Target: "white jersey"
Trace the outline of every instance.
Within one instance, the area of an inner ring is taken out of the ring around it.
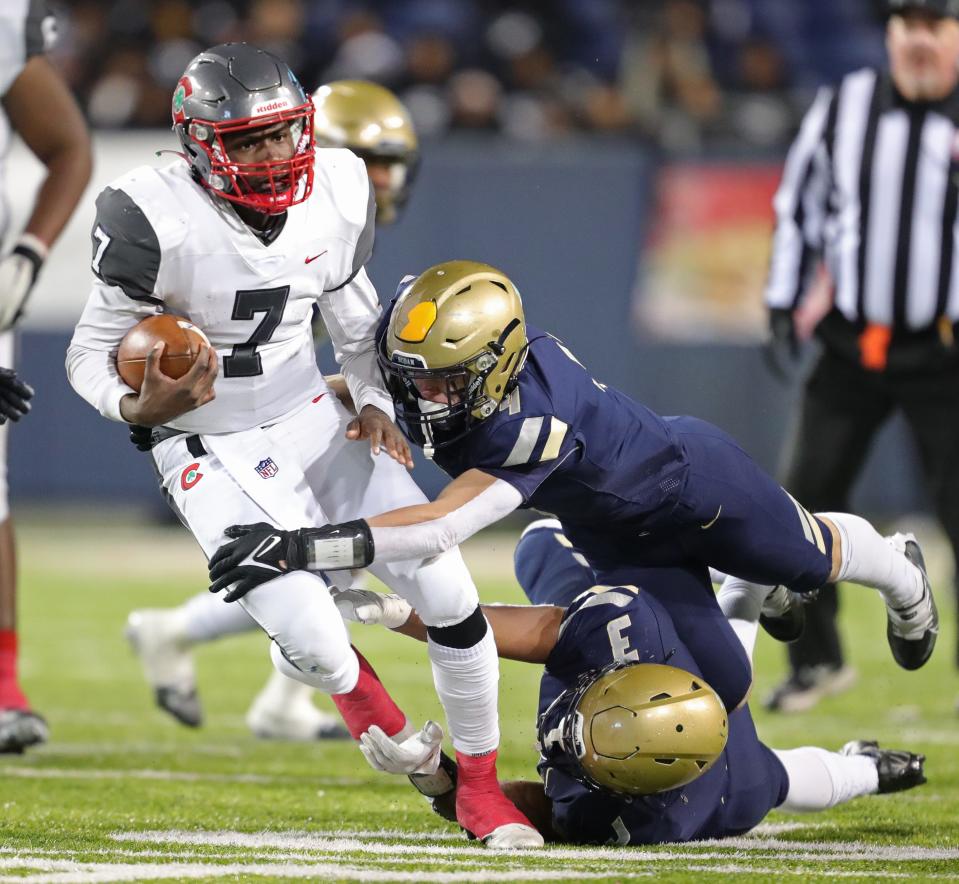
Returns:
[[[1,0],[0,5],[0,97],[5,96],[22,72],[30,58],[47,50],[53,42],[55,33],[55,20],[43,0]],[[12,135],[9,121],[0,104],[0,242],[5,234],[9,218],[4,192],[6,158],[10,145]]]
[[[381,307],[363,267],[372,249],[374,202],[364,163],[347,150],[317,150],[313,191],[308,200],[289,209],[283,230],[267,246],[239,217],[228,202],[211,195],[192,179],[188,165],[180,160],[163,168],[141,167],[116,180],[99,195],[93,235],[95,283],[68,350],[67,371],[74,389],[108,418],[121,421],[120,400],[132,391],[118,376],[115,359],[120,340],[133,325],[148,315],[166,311],[186,318],[205,333],[218,354],[220,369],[213,401],[170,422],[174,428],[193,433],[229,433],[267,425],[283,419],[327,387],[316,366],[311,329],[312,309],[317,303],[358,409],[371,403],[392,414],[392,404],[375,365],[374,336]]]

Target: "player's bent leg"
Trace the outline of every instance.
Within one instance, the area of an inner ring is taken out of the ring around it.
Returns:
[[[153,690],[156,705],[180,723],[190,727],[200,727],[203,717],[196,684],[196,674],[182,608],[168,609],[142,609],[131,612],[126,623],[124,635],[139,659],[147,682]]]
[[[218,596],[203,590],[178,607],[167,609],[138,609],[129,614],[124,634],[140,660],[146,680],[152,689],[157,706],[185,726],[197,727],[202,724],[203,712],[197,689],[192,650],[194,645],[259,628],[256,623],[240,605],[226,603]]]
[[[565,536],[561,523],[555,519],[541,519],[530,523],[522,533],[514,552],[514,571],[518,582],[532,604],[550,604],[568,607],[577,596],[597,583],[595,573],[585,558]]]
[[[884,539],[866,519],[846,513],[824,513],[817,516],[834,532],[837,539],[832,580],[849,581],[877,589],[883,597],[887,610],[887,638],[895,660],[903,668],[913,670],[922,667],[932,654],[939,631],[938,615],[921,550],[914,536],[910,534],[899,534]]]
[[[772,750],[788,772],[789,786],[786,797],[779,809],[796,812],[821,811],[862,796],[908,789],[925,783],[923,771],[924,756],[897,750],[880,750],[875,742],[858,741],[848,744],[838,753],[815,747],[804,747],[788,750]]]

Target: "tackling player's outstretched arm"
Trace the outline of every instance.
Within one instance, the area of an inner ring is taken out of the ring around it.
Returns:
[[[225,533],[234,540],[218,548],[209,561],[210,591],[215,592],[238,583],[224,598],[233,602],[261,583],[292,570],[326,571],[363,568],[374,562],[403,561],[426,559],[450,550],[481,529],[495,523],[519,507],[523,496],[510,484],[479,470],[466,471],[447,486],[435,501],[391,511],[370,518],[321,527],[285,531],[266,523],[230,526]]]
[[[493,631],[499,657],[523,662],[544,664],[557,643],[560,625],[566,608],[550,605],[497,605],[481,605],[482,610]],[[423,642],[427,642],[427,627],[408,603],[397,595],[383,595],[373,591],[352,589],[340,590],[333,586],[330,593],[344,619],[369,625],[380,625]]]

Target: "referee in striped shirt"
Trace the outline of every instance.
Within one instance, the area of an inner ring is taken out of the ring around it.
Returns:
[[[848,510],[847,498],[876,433],[892,414],[901,410],[914,434],[939,518],[956,554],[959,547],[959,210],[956,159],[959,106],[959,0],[888,0],[886,34],[890,71],[860,70],[847,75],[837,87],[822,89],[807,114],[788,156],[775,204],[777,219],[767,297],[771,334],[767,352],[773,368],[786,375],[798,359],[810,292],[827,292],[815,332],[823,347],[805,386],[795,435],[787,457],[784,486],[814,511]],[[844,663],[836,622],[836,588],[828,586],[807,609],[804,636],[789,647],[790,675],[767,700],[768,709],[802,712],[823,696],[850,687],[856,676]]]

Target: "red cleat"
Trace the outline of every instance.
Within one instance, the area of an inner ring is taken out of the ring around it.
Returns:
[[[544,841],[542,836],[530,822],[504,794],[497,780],[496,763],[497,751],[480,756],[472,756],[456,752],[458,770],[456,798],[456,815],[458,823],[470,834],[481,840],[487,847],[502,849],[531,848],[543,847]]]

